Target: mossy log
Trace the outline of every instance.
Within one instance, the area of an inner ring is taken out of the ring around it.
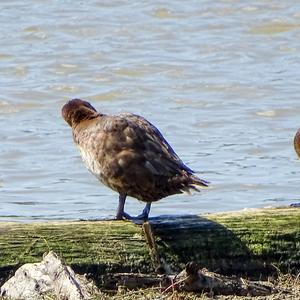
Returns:
[[[181,270],[187,262],[193,261],[210,270],[224,274],[247,275],[253,278],[263,275],[269,275],[277,268],[283,271],[300,272],[300,209],[291,207],[253,210],[229,213],[182,216],[162,216],[150,219],[151,228],[155,236],[155,242],[159,259],[164,261],[173,272]],[[11,275],[16,268],[25,263],[41,261],[43,253],[53,250],[63,258],[67,264],[71,265],[76,272],[89,274],[99,286],[110,287],[114,284],[113,274],[126,272],[139,273],[154,273],[158,262],[153,256],[153,251],[149,251],[149,247],[142,226],[128,221],[106,221],[87,221],[65,222],[25,223],[5,222],[0,223],[0,286]]]

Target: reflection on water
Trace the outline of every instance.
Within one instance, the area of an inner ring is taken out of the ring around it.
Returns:
[[[274,34],[281,33],[300,28],[300,23],[298,24],[289,23],[276,21],[270,23],[270,22],[265,24],[261,24],[257,26],[255,26],[249,31],[256,34]]]
[[[0,104],[0,169],[0,220],[27,220],[113,217],[117,203],[117,195],[97,182],[84,167],[73,144],[69,127],[64,123],[60,115],[61,106],[70,98],[80,97],[91,101],[97,108],[105,113],[128,111],[143,115],[159,127],[176,151],[189,166],[198,171],[203,178],[212,182],[211,188],[193,196],[176,195],[165,199],[154,205],[152,214],[213,212],[263,206],[287,204],[299,200],[300,165],[292,148],[292,140],[296,129],[300,127],[299,70],[300,5],[292,1],[202,1],[200,6],[196,1],[151,2],[113,1],[84,1],[75,4],[68,0],[26,1],[1,1],[0,60],[1,87]],[[139,212],[144,205],[130,198],[126,209],[133,214]]]

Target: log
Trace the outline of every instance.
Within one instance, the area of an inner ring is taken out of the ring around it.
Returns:
[[[0,286],[9,278],[18,267],[25,263],[37,262],[41,260],[44,252],[54,251],[79,274],[86,274],[92,278],[99,287],[114,288],[116,283],[113,274],[118,273],[151,273],[164,270],[168,272],[175,273],[183,269],[188,262],[193,261],[197,262],[200,267],[226,275],[234,274],[256,278],[263,275],[269,275],[279,269],[283,271],[300,272],[300,209],[296,207],[284,207],[215,214],[180,216],[162,216],[150,219],[151,228],[155,236],[156,249],[149,249],[142,226],[128,221],[91,221],[28,223],[4,222],[0,223]]]

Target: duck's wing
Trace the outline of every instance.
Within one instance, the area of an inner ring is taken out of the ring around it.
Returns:
[[[146,166],[153,169],[153,173],[155,171],[160,175],[173,175],[179,173],[183,170],[190,174],[195,173],[190,168],[186,166],[163,136],[162,134],[154,125],[144,118],[134,114],[124,113],[119,116],[126,119],[128,123],[128,127],[126,132],[129,136],[129,138],[134,136],[134,140],[135,142],[133,146],[138,148],[143,151],[143,155],[146,161]]]
[[[98,149],[98,156],[101,161],[102,175],[102,181],[119,192],[136,198],[145,201],[154,201],[173,194],[187,192],[191,189],[198,190],[195,186],[207,186],[207,182],[193,175],[193,171],[184,164],[157,128],[145,119],[137,115],[129,114],[123,114],[116,116],[107,116],[101,126],[101,144],[102,149]]]

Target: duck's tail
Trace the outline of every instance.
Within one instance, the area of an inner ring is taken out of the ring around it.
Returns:
[[[195,191],[200,192],[200,190],[209,186],[209,182],[198,177],[192,174],[189,176],[187,184],[184,185],[181,189],[182,192],[185,193],[191,194],[192,191]]]

